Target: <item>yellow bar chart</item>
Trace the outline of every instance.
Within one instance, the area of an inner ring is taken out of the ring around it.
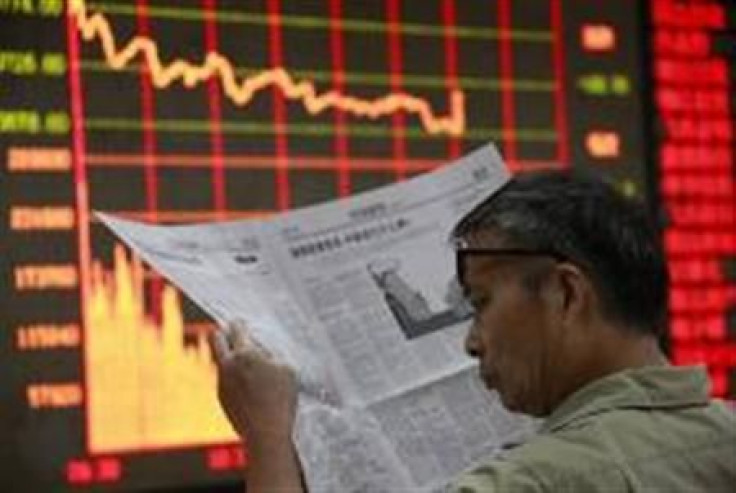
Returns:
[[[85,337],[88,437],[90,450],[97,453],[174,447],[183,445],[200,445],[232,441],[237,438],[217,403],[216,390],[216,370],[204,336],[198,335],[195,344],[184,343],[184,322],[178,293],[168,285],[162,290],[160,323],[156,323],[145,311],[144,270],[139,259],[129,259],[122,246],[115,249],[113,271],[107,273],[98,262],[92,268]]]

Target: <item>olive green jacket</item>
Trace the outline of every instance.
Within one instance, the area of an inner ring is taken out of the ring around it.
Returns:
[[[537,435],[524,444],[505,452],[498,458],[461,476],[453,490],[459,493],[484,492],[700,492],[736,492],[736,413],[721,402],[709,400],[707,373],[700,367],[661,366],[627,370],[590,383],[566,399],[549,417]]]

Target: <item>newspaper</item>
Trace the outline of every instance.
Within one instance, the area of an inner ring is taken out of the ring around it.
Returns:
[[[97,216],[134,250],[221,324],[236,319],[244,320],[259,343],[297,370],[300,392],[294,438],[310,491],[428,491],[440,489],[462,470],[499,451],[503,444],[523,438],[534,424],[505,411],[494,394],[481,387],[475,363],[463,351],[462,342],[472,317],[455,278],[454,257],[448,234],[456,220],[508,180],[508,172],[491,144],[429,174],[349,198],[286,213],[268,219],[179,226],[161,226],[137,223],[101,213]]]

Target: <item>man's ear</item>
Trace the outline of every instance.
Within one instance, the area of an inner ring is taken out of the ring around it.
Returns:
[[[555,266],[548,285],[550,299],[549,300],[556,315],[566,327],[570,323],[586,317],[594,299],[592,285],[587,275],[576,265],[566,262],[559,262]]]

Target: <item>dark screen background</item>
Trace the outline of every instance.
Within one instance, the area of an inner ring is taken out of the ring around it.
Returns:
[[[714,395],[736,397],[736,234],[733,153],[734,8],[728,1],[444,0],[352,2],[220,1],[111,0],[67,5],[60,0],[0,2],[0,193],[3,238],[0,331],[0,419],[3,441],[0,470],[4,492],[77,489],[168,490],[234,488],[247,459],[222,421],[212,390],[193,384],[191,398],[171,403],[176,432],[167,436],[150,395],[168,395],[157,377],[141,377],[133,390],[115,380],[122,368],[152,370],[166,353],[176,368],[213,324],[185,299],[167,306],[165,293],[173,290],[152,272],[137,279],[133,261],[90,214],[95,209],[166,224],[257,217],[345,196],[426,172],[489,141],[495,141],[513,172],[580,167],[608,177],[625,193],[645,200],[661,219],[673,276],[669,346],[675,363],[706,362],[711,373]],[[328,91],[383,111],[372,120],[347,107],[310,111],[308,98],[288,96],[296,83],[310,85],[317,100]],[[174,313],[184,321],[173,349],[142,341],[143,335],[170,331]],[[170,70],[178,59],[190,76],[217,64],[215,75],[186,84]],[[134,414],[147,426],[145,434],[126,435],[123,422]],[[265,75],[269,82],[245,96],[244,86]],[[194,406],[214,421],[212,431],[190,412]],[[386,107],[382,98],[398,94],[404,107]],[[141,296],[137,305],[122,295],[128,287]],[[103,310],[97,318],[86,316],[93,308]],[[216,64],[206,54],[219,53]]]

